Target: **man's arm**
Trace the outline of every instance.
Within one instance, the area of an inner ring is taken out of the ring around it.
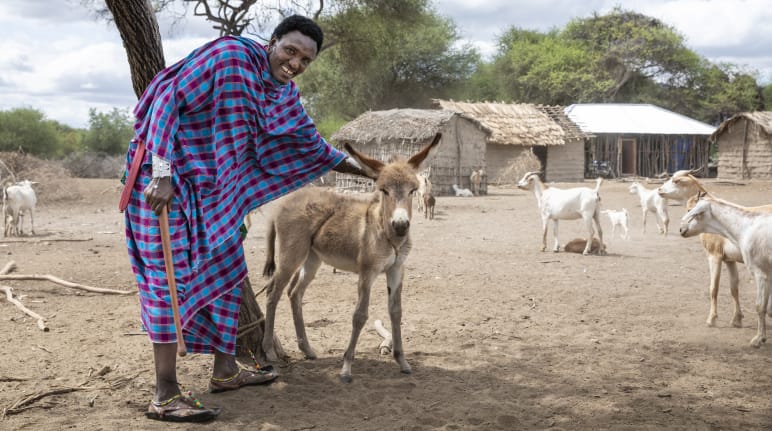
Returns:
[[[375,179],[365,171],[357,161],[350,157],[347,157],[332,169],[335,171],[341,173],[357,175],[362,176],[368,178]]]

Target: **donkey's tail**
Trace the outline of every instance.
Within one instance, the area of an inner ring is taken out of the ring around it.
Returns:
[[[266,235],[266,259],[263,270],[263,276],[267,277],[271,277],[274,273],[276,268],[275,257],[275,251],[276,229],[275,223],[272,219],[269,223],[268,228]]]

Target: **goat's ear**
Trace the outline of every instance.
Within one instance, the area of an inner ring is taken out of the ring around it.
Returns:
[[[384,166],[384,163],[376,159],[370,157],[354,149],[349,143],[345,143],[344,146],[346,150],[351,156],[353,158],[360,163],[362,169],[367,176],[373,180],[377,179]]]
[[[429,163],[432,159],[439,149],[439,144],[441,140],[442,134],[438,132],[434,137],[431,143],[425,147],[418,153],[413,156],[408,160],[408,164],[418,171],[424,169]]]

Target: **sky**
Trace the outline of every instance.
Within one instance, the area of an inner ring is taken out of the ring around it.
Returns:
[[[114,108],[133,109],[136,99],[131,86],[129,67],[119,34],[113,24],[97,18],[77,0],[1,0],[0,5],[0,110],[24,107],[38,109],[48,118],[74,127],[87,128],[89,108],[106,113]],[[542,31],[564,27],[571,19],[591,17],[594,13],[605,14],[617,6],[656,18],[673,27],[684,36],[686,46],[712,62],[729,62],[757,72],[760,84],[772,83],[772,10],[768,0],[466,0],[432,0],[436,11],[454,21],[463,39],[477,46],[484,55],[491,55],[495,50],[497,37],[512,27]],[[159,22],[167,64],[172,64],[200,45],[218,35],[202,17],[190,17],[177,23],[169,16],[161,16]]]

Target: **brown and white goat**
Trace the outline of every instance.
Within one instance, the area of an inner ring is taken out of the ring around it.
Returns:
[[[424,194],[424,216],[430,220],[433,220],[434,216],[434,211],[436,202],[436,198],[431,194]]]
[[[401,159],[386,163],[371,158],[346,145],[346,149],[375,182],[376,191],[366,199],[318,189],[302,189],[288,196],[275,210],[268,224],[266,258],[263,274],[272,277],[266,287],[268,293],[262,346],[269,361],[279,360],[274,345],[274,323],[277,304],[286,285],[290,282],[289,295],[298,345],[308,359],[316,358],[305,331],[302,310],[302,303],[304,292],[313,279],[322,262],[342,270],[359,274],[358,287],[358,298],[354,312],[352,334],[346,351],[340,377],[343,382],[351,382],[351,369],[358,338],[368,317],[368,307],[372,285],[379,274],[386,273],[388,308],[392,328],[393,356],[403,373],[411,373],[411,368],[405,358],[401,333],[401,295],[404,273],[404,264],[411,249],[410,226],[412,211],[412,199],[419,186],[416,173],[424,167],[438,148],[441,136],[437,133],[432,142],[408,160]],[[278,259],[275,253],[278,242]]]
[[[766,341],[766,332],[765,317],[770,305],[770,296],[772,292],[772,213],[750,211],[744,207],[700,193],[694,206],[682,219],[681,236],[690,237],[702,233],[714,233],[729,239],[738,246],[744,262],[754,278],[757,288],[756,307],[758,315],[757,333],[749,343],[754,347],[760,347],[761,343]]]
[[[717,310],[718,293],[721,275],[722,262],[726,265],[729,275],[729,284],[734,308],[731,325],[738,328],[742,327],[742,320],[744,316],[741,310],[739,298],[739,277],[736,263],[743,263],[743,257],[737,245],[727,238],[711,233],[704,233],[699,236],[708,260],[710,276],[709,290],[710,298],[710,311],[706,322],[708,326],[715,326],[718,317]],[[661,197],[674,200],[687,202],[687,210],[691,209],[696,202],[698,193],[708,193],[699,180],[692,175],[690,170],[678,171],[661,186],[657,190]],[[772,204],[763,206],[745,207],[748,211],[763,212],[772,212]]]

